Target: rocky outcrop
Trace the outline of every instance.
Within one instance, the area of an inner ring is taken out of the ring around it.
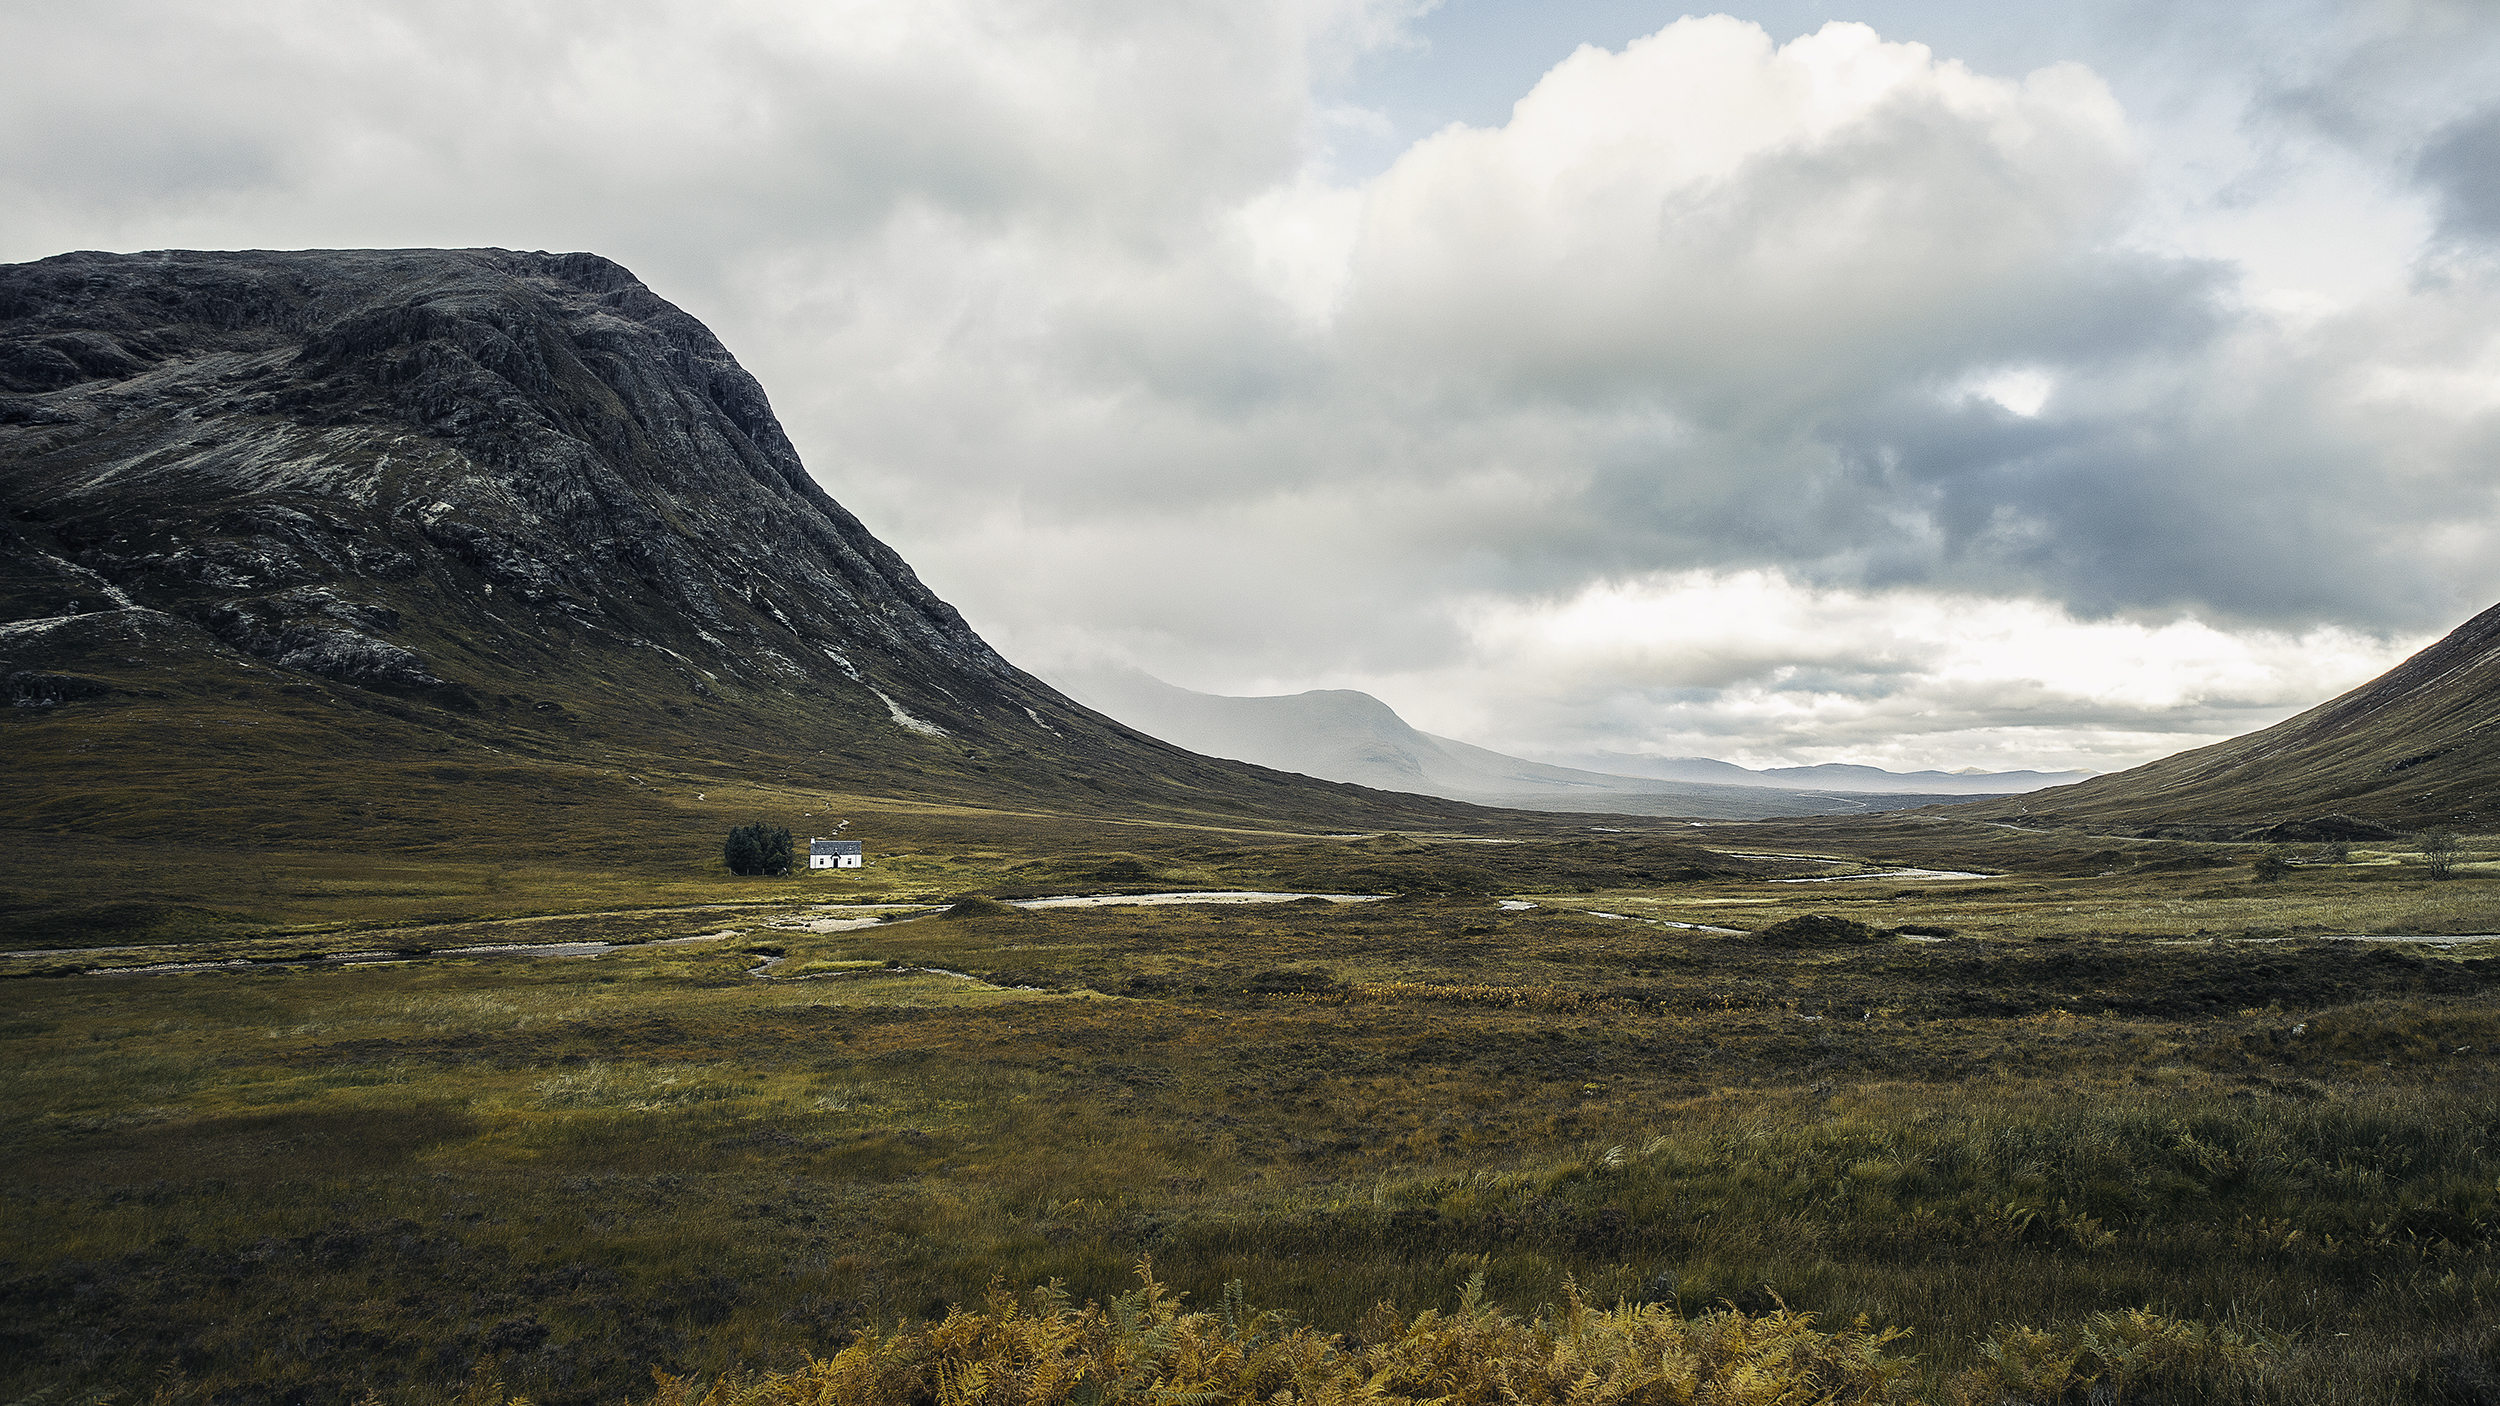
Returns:
[[[9,616],[35,619],[107,604],[146,604],[195,622],[234,648],[285,667],[367,685],[428,689],[489,662],[442,657],[446,633],[577,651],[584,636],[673,656],[701,696],[728,684],[867,688],[956,733],[970,708],[989,728],[1037,727],[1026,711],[1070,706],[1007,663],[807,475],[757,383],[702,325],[599,256],[472,251],[74,254],[0,270],[0,480],[23,555],[4,583]]]
[[[2282,822],[2247,834],[2238,838],[2273,843],[2385,842],[2400,839],[2400,833],[2386,826],[2347,815],[2337,813],[2306,819]]]
[[[282,666],[352,683],[384,683],[416,688],[436,688],[446,682],[427,671],[413,652],[375,636],[399,628],[400,612],[387,606],[357,604],[330,587],[300,587],[280,592],[219,602],[205,613],[204,624],[225,642]]]
[[[14,707],[51,707],[62,703],[102,697],[111,693],[109,686],[99,681],[71,675],[19,670],[7,674],[0,684],[4,684],[7,701]]]

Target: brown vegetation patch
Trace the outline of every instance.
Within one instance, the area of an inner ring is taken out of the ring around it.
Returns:
[[[1866,924],[1831,914],[1815,913],[1788,919],[1754,931],[1751,935],[1754,941],[1772,947],[1797,948],[1871,945],[1892,940],[1893,935]]]

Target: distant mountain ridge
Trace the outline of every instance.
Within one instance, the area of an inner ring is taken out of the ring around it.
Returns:
[[[1197,752],[1359,785],[1525,809],[1745,818],[1884,810],[1955,801],[2056,782],[2037,773],[1992,774],[1892,773],[1869,767],[1825,766],[1758,772],[1707,759],[1627,759],[1653,767],[1646,775],[1533,762],[1415,729],[1382,701],[1356,690],[1326,690],[1262,697],[1212,695],[1184,689],[1134,669],[1062,670],[1054,682],[1078,701],[1143,731]]]
[[[1632,776],[1806,790],[1843,790],[1874,793],[1970,794],[2002,795],[2076,784],[2099,774],[2089,771],[2044,772],[2033,770],[1987,772],[1972,768],[1949,772],[1934,770],[1900,773],[1865,765],[1838,763],[1753,770],[1706,758],[1655,758],[1616,753],[1594,753],[1582,759],[1593,769]]]

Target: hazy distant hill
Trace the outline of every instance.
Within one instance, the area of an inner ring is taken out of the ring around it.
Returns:
[[[2159,828],[2166,825],[2288,826],[2285,838],[2299,838],[2325,817],[2341,815],[2397,829],[2433,825],[2490,826],[2500,809],[2500,606],[2492,607],[2378,679],[2270,728],[2073,786],[1977,808],[1978,813],[2046,822]]]
[[[2022,793],[2079,783],[2099,774],[2089,771],[2044,772],[2029,770],[1986,772],[1974,770],[1897,773],[1870,766],[1837,763],[1753,770],[1706,758],[1660,758],[1601,752],[1580,759],[1596,770],[1632,776],[1806,790],[1846,790],[1855,792],[1978,795]]]
[[[1533,762],[1419,731],[1379,700],[1356,690],[1323,690],[1269,697],[1226,697],[1179,688],[1136,669],[1063,670],[1056,680],[1069,695],[1138,729],[1198,752],[1354,784],[1527,809],[1747,818],[1897,809],[2027,789],[2040,773],[2015,773],[2000,777],[1929,772],[1905,776],[1867,767],[1825,766],[1763,773],[1709,760],[1652,762],[1660,771],[1634,775]]]

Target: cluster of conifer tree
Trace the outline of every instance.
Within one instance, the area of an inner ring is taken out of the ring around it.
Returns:
[[[785,828],[755,822],[735,827],[729,832],[724,845],[724,860],[731,873],[744,876],[778,876],[790,873],[793,860],[793,847],[791,833]]]

